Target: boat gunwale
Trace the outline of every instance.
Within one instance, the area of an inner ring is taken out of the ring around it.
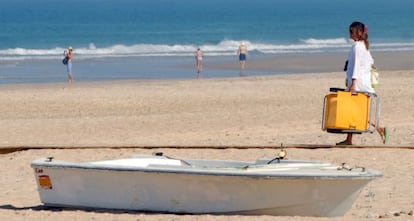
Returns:
[[[350,172],[347,174],[339,174],[335,175],[330,173],[325,175],[321,172],[314,172],[309,174],[301,173],[290,173],[295,170],[281,171],[274,170],[269,172],[255,171],[248,171],[249,167],[243,168],[239,167],[229,168],[231,167],[226,168],[235,170],[220,170],[221,168],[202,168],[183,165],[152,165],[148,167],[124,166],[119,166],[104,164],[93,164],[90,162],[83,162],[77,163],[62,161],[55,161],[55,160],[48,162],[46,157],[31,162],[31,168],[51,168],[55,169],[59,168],[66,169],[80,169],[85,170],[108,171],[131,172],[156,173],[171,174],[197,175],[206,176],[222,176],[269,179],[309,179],[337,180],[354,179],[369,180],[384,176],[381,171],[370,169],[365,169],[360,171],[344,170],[344,172]],[[258,164],[250,164],[254,166]],[[337,172],[342,171],[338,169]]]

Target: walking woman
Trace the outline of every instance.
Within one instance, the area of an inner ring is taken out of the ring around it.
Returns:
[[[371,83],[371,69],[374,61],[369,50],[368,29],[366,25],[357,21],[352,23],[349,27],[349,32],[350,38],[355,41],[349,53],[346,67],[347,83],[347,89],[351,92],[362,92],[375,93]],[[381,137],[383,143],[386,143],[388,136],[388,132],[386,127],[378,127],[377,131]],[[353,134],[348,132],[347,138],[343,141],[337,143],[337,145],[352,145]],[[371,124],[375,126],[375,122],[370,122]]]

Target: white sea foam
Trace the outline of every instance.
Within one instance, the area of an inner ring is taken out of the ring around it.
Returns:
[[[306,44],[317,45],[334,45],[349,44],[349,41],[347,39],[343,38],[325,39],[320,39],[308,38],[310,39],[305,39],[300,41]]]
[[[328,52],[337,51],[348,51],[351,43],[352,42],[344,38],[320,39],[308,38],[295,43],[285,44],[274,44],[270,43],[254,42],[246,40],[224,40],[216,44],[193,45],[189,44],[185,45],[178,44],[174,45],[160,44],[146,44],[126,45],[118,44],[107,47],[100,47],[92,43],[85,47],[73,48],[78,59],[84,59],[112,57],[129,57],[172,56],[192,56],[197,48],[201,48],[204,52],[206,56],[232,56],[236,55],[238,47],[241,41],[245,41],[250,53],[269,54],[280,54]],[[61,47],[47,49],[38,49],[16,48],[0,50],[0,60],[12,61],[15,60],[40,59],[56,59],[62,57],[65,48]],[[381,51],[401,51],[414,50],[414,42],[403,43],[393,42],[388,43],[372,43],[371,45],[374,50]]]

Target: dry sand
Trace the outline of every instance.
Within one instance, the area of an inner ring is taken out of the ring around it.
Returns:
[[[377,91],[381,98],[381,122],[389,127],[391,132],[389,143],[385,146],[377,134],[363,134],[354,137],[355,145],[366,145],[377,148],[362,148],[288,149],[288,158],[323,160],[338,164],[344,162],[350,164],[382,170],[384,177],[374,181],[364,188],[354,206],[344,217],[332,218],[249,216],[187,215],[128,213],[110,211],[52,210],[42,207],[37,192],[33,173],[29,163],[36,158],[51,156],[63,160],[84,161],[98,159],[107,159],[139,153],[162,151],[169,156],[217,159],[252,160],[261,157],[273,157],[278,151],[272,148],[222,149],[189,149],[165,148],[169,146],[256,146],[278,147],[282,142],[286,145],[303,144],[333,144],[346,136],[321,131],[322,102],[330,87],[343,87],[344,73],[333,73],[213,79],[157,81],[138,81],[62,84],[0,85],[0,144],[1,148],[16,147],[52,147],[143,146],[160,147],[154,149],[134,148],[109,149],[105,148],[85,149],[32,149],[0,155],[1,170],[0,187],[0,220],[162,220],[364,220],[387,216],[391,219],[404,220],[414,220],[414,216],[406,214],[414,209],[414,149],[404,148],[414,146],[414,88],[414,71],[382,71],[381,84]]]

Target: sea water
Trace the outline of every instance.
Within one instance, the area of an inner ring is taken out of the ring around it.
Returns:
[[[65,79],[65,68],[61,62],[63,51],[69,46],[74,47],[75,57],[73,70],[76,80],[82,81],[95,80],[183,78],[191,78],[195,77],[194,53],[198,47],[204,51],[206,62],[233,62],[237,68],[236,50],[241,41],[246,42],[249,50],[249,59],[273,56],[320,53],[347,53],[351,43],[348,31],[349,24],[356,20],[367,23],[372,51],[414,51],[414,0],[346,0],[210,0],[206,1],[184,0],[77,0],[66,1],[46,0],[0,0],[0,83],[39,82],[59,82]],[[236,76],[237,71],[208,69],[206,64],[204,77]],[[269,70],[269,73],[277,73],[277,70]]]

